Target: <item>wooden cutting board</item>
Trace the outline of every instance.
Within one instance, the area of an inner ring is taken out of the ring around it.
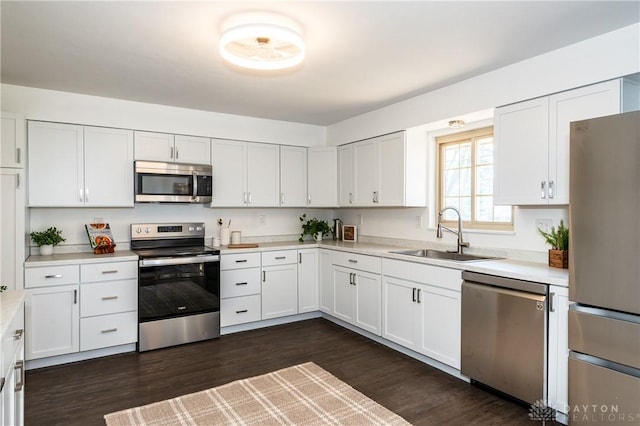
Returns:
[[[239,244],[229,244],[227,247],[231,249],[236,248],[256,248],[260,246],[256,243],[241,243]]]

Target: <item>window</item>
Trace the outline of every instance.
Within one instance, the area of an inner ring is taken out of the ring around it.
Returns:
[[[478,229],[513,230],[513,208],[509,206],[493,206],[493,179],[494,175],[493,158],[493,126],[485,128],[447,135],[436,138],[438,158],[438,170],[437,197],[438,211],[445,207],[454,207],[459,210],[465,228]],[[457,222],[457,215],[450,210],[443,213],[443,222]]]

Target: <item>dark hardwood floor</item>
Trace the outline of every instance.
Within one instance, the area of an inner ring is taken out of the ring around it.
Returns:
[[[142,353],[129,353],[64,365],[28,371],[26,377],[25,421],[27,425],[104,425],[103,415],[112,412],[218,386],[239,379],[254,376],[308,361],[312,361],[366,395],[416,425],[454,425],[467,424],[490,425],[532,425],[527,409],[478,388],[323,319],[313,319],[305,321],[224,336],[219,339]]]

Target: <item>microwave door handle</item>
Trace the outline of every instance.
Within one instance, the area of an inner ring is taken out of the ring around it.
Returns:
[[[193,193],[192,198],[194,201],[197,200],[198,196],[198,177],[195,171],[192,173],[193,183]]]

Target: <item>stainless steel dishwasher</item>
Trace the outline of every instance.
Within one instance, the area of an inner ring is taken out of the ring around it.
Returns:
[[[530,404],[546,398],[546,362],[547,308],[546,303],[548,286],[543,284],[464,271],[462,289],[461,373],[476,381]]]

